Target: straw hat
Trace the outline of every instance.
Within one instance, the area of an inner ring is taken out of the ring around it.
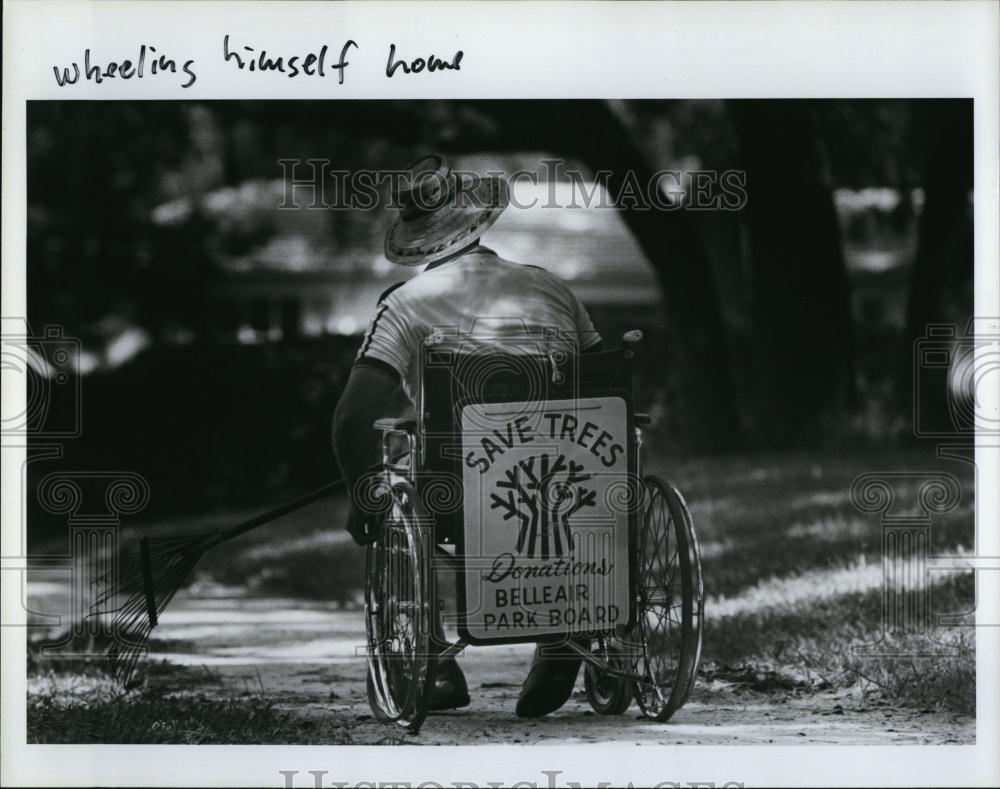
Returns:
[[[508,203],[508,184],[502,176],[480,176],[467,173],[455,173],[448,162],[440,156],[426,156],[412,163],[400,181],[395,197],[400,213],[386,232],[384,250],[387,259],[400,265],[415,266],[433,262],[449,256],[480,238],[495,221]]]

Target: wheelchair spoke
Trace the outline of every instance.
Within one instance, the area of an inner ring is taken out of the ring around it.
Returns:
[[[366,603],[369,658],[369,702],[378,717],[413,729],[419,725],[426,713],[432,666],[429,659],[427,617],[429,556],[425,555],[415,515],[408,495],[401,493],[386,517],[379,538],[369,549],[366,582]]]
[[[689,517],[678,494],[666,484],[654,478],[647,478],[639,539],[638,609],[635,633],[642,648],[634,661],[635,673],[642,678],[636,685],[636,697],[645,714],[658,720],[666,720],[683,702],[691,686],[696,668],[700,629],[692,634],[692,608],[693,578],[689,545],[693,540]],[[695,547],[694,561],[698,561]]]

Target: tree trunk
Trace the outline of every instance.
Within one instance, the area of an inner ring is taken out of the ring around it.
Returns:
[[[839,228],[818,136],[809,106],[802,101],[730,101],[729,106],[739,138],[747,181],[748,202],[744,212],[750,243],[753,294],[752,319],[754,342],[758,439],[778,446],[809,439],[819,416],[850,403],[853,398],[853,337],[849,282],[841,248]]]
[[[946,388],[936,376],[915,375],[914,343],[925,335],[929,324],[941,324],[971,316],[973,308],[970,297],[967,305],[968,315],[958,316],[955,310],[949,310],[947,296],[973,279],[972,207],[968,198],[973,185],[973,106],[971,100],[938,100],[922,107],[922,126],[932,131],[926,151],[924,178],[924,203],[919,222],[918,248],[912,271],[905,332],[899,368],[897,391],[900,404],[907,412],[913,404],[913,380],[929,381],[934,385],[921,389],[919,401],[922,410],[943,416],[946,408]],[[965,326],[958,326],[955,333],[961,333]]]
[[[634,206],[617,208],[654,270],[663,293],[666,316],[677,342],[677,379],[680,383],[677,409],[683,416],[677,427],[687,434],[677,438],[703,451],[717,451],[739,447],[744,440],[734,391],[730,352],[711,263],[692,217],[686,210],[649,210]],[[611,171],[607,186],[612,197],[620,193],[626,178],[632,177],[644,190],[656,172],[631,139],[628,131],[606,102],[576,101],[561,104],[552,148],[581,158],[595,171]]]

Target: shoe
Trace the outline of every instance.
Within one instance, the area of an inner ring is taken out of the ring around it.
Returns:
[[[537,644],[529,672],[520,692],[515,711],[518,717],[527,718],[541,717],[555,711],[565,704],[572,694],[582,660],[570,647],[561,644],[553,645]],[[576,644],[589,648],[589,639],[577,639]]]
[[[430,702],[430,711],[437,711],[460,708],[469,705],[470,701],[467,685],[464,675],[454,658],[448,658],[439,662],[436,672],[435,683]]]

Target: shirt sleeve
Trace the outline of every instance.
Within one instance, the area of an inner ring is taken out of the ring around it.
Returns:
[[[393,293],[380,301],[354,362],[354,366],[367,366],[381,371],[389,375],[398,382],[406,378],[416,351],[415,333],[406,318],[401,304]]]
[[[601,335],[597,331],[584,305],[566,283],[546,270],[539,267],[532,266],[544,272],[546,286],[561,299],[563,306],[567,310],[577,338],[577,352],[583,352],[589,350],[596,350],[602,343]]]
[[[601,336],[597,331],[585,307],[575,295],[571,293],[574,306],[574,313],[580,351],[584,351],[593,347],[603,342]]]

